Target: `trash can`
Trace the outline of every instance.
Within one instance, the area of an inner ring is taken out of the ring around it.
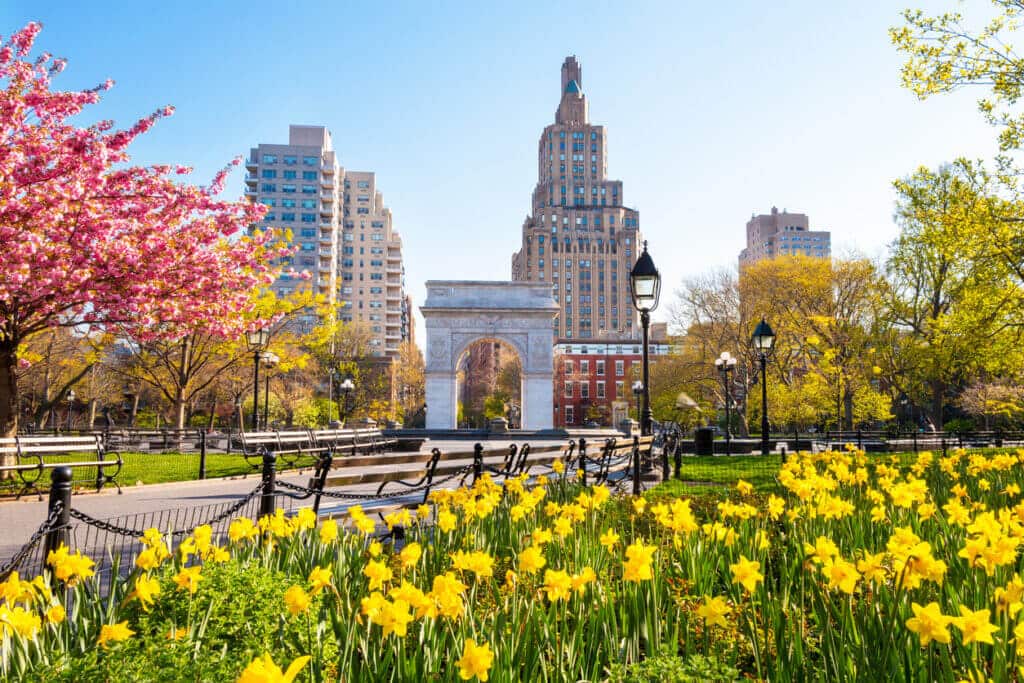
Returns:
[[[699,456],[708,456],[714,454],[713,445],[714,430],[710,427],[696,427],[694,436],[695,442],[695,454]]]

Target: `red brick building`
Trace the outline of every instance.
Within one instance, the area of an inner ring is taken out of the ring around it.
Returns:
[[[621,421],[629,417],[636,419],[636,398],[632,390],[633,383],[642,379],[642,346],[639,340],[614,341],[602,340],[560,340],[555,349],[553,425],[557,427],[580,427],[590,421],[602,426],[617,427]],[[670,352],[672,346],[665,341],[664,324],[652,325],[649,349],[651,363]]]

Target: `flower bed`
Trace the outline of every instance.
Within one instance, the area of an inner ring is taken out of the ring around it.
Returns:
[[[11,579],[0,585],[0,677],[9,680],[565,680],[730,680],[743,675],[774,680],[1016,680],[1024,639],[1019,547],[1024,536],[1023,453],[921,455],[909,466],[852,452],[794,456],[778,476],[786,494],[763,497],[742,481],[726,499],[715,501],[656,496],[633,500],[559,478],[530,487],[517,480],[500,487],[484,477],[471,489],[434,492],[430,506],[386,518],[405,537],[394,543],[370,539],[375,524],[355,508],[350,532],[330,520],[318,523],[310,512],[233,521],[225,546],[217,546],[204,526],[173,549],[157,529],[149,531],[129,577],[114,582],[108,599],[97,596],[91,561],[65,549],[49,557],[53,578]]]

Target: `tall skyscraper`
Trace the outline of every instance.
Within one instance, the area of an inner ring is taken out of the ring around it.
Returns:
[[[746,225],[746,246],[739,255],[739,267],[761,260],[782,256],[799,254],[821,258],[830,258],[830,231],[810,231],[809,226],[809,219],[806,214],[792,213],[772,207],[771,214],[753,215]]]
[[[365,323],[373,333],[371,344],[375,356],[397,358],[399,344],[410,335],[409,305],[405,292],[401,236],[392,226],[392,216],[376,186],[375,173],[346,171],[339,163],[326,127],[291,125],[288,145],[261,144],[251,149],[246,179],[246,196],[269,207],[261,227],[274,227],[291,230],[297,251],[291,259],[294,270],[310,272],[312,288],[331,302],[342,302],[341,319]],[[280,295],[287,295],[306,282],[284,273],[273,286]]]
[[[640,238],[638,212],[625,206],[622,181],[607,179],[607,140],[605,126],[590,124],[580,65],[573,55],[562,64],[560,99],[553,124],[543,130],[538,145],[538,181],[533,191],[531,211],[522,225],[522,248],[512,256],[512,279],[551,283],[553,295],[561,310],[554,323],[557,339],[599,338],[609,340],[634,338],[639,332],[629,290],[629,273],[637,257]]]

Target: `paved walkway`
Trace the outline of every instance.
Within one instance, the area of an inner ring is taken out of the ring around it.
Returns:
[[[124,487],[120,496],[114,488],[107,488],[98,493],[84,492],[73,497],[73,508],[99,519],[109,519],[123,515],[211,505],[236,501],[245,496],[261,483],[259,473],[242,477]],[[14,554],[31,536],[46,518],[47,503],[45,494],[42,502],[35,496],[27,496],[20,501],[0,501],[0,565]],[[472,451],[473,441],[433,441],[424,445],[422,451],[426,456],[434,446],[446,452]],[[278,474],[279,480],[302,485],[307,485],[313,469]],[[487,441],[487,450],[507,448],[511,441]],[[375,491],[378,484],[364,485],[345,488],[356,491]],[[564,443],[561,441],[535,442],[531,445]]]

